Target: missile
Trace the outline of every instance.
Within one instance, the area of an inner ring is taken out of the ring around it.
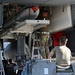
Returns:
[[[36,19],[38,16],[40,12],[39,7],[37,6],[35,7],[28,8],[24,10],[19,14],[18,15],[16,19],[18,21],[22,21],[28,19]]]
[[[40,10],[38,6],[34,7],[32,7],[24,9],[20,12],[18,13],[8,21],[4,24],[4,28],[8,28],[14,25],[19,22],[21,22],[25,20],[29,20],[29,19],[33,20],[37,18],[40,12]]]

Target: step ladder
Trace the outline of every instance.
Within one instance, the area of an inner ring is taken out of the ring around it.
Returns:
[[[32,52],[32,59],[41,59],[40,52],[39,53],[40,48],[38,47],[33,47]]]
[[[37,32],[34,32],[33,44],[32,49],[32,59],[41,59],[41,56],[40,51],[41,50],[40,43],[40,39],[39,38],[40,34],[39,36],[40,32],[36,31]]]
[[[2,60],[2,51],[0,51],[0,75],[5,75],[4,68]]]
[[[33,41],[32,54],[32,59],[41,59],[40,50],[40,45],[39,47],[38,42],[40,42],[40,40],[38,39],[34,39]]]

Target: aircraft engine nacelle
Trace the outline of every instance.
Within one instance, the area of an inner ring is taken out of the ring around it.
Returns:
[[[15,61],[15,57],[18,55],[17,48],[17,41],[14,41],[12,42],[8,45],[7,46],[4,51],[4,55],[5,59],[13,59],[11,60]],[[31,55],[30,54],[30,50],[28,46],[27,45],[26,43],[25,45],[25,49],[23,49],[27,51],[23,51],[26,53],[23,53],[27,56]]]
[[[10,59],[14,60],[15,57],[17,53],[17,42],[15,41],[10,44],[8,44],[4,51],[4,55],[5,59]]]

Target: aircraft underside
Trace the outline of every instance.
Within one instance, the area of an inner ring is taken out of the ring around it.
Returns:
[[[52,0],[54,1],[48,0],[26,0],[28,1],[20,0],[16,1],[8,0],[2,0],[4,1],[0,1],[1,2],[0,7],[0,49],[1,49],[0,53],[1,57],[0,59],[1,63],[0,65],[4,65],[2,66],[1,67],[1,75],[38,75],[75,75],[75,49],[74,51],[75,44],[75,40],[74,42],[75,36],[75,19],[74,15],[75,11],[75,1],[73,0],[65,0],[61,1],[57,0],[58,1]],[[61,67],[63,66],[57,66],[55,57],[54,55],[52,59],[48,59],[48,55],[51,50],[56,46],[60,44],[59,42],[59,38],[62,36],[66,36],[69,40],[67,46],[68,47],[71,49],[72,55],[74,60],[71,60],[72,62],[71,66]],[[4,43],[6,43],[9,42],[9,43],[4,49]],[[13,63],[9,62],[12,60]]]

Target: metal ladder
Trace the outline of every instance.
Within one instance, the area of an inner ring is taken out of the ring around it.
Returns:
[[[5,75],[4,68],[2,60],[2,51],[0,51],[0,75]]]
[[[33,46],[32,49],[32,59],[40,59],[40,50],[39,52],[40,48],[41,47],[35,46],[37,47]],[[34,39],[34,43],[35,41],[37,39]]]
[[[40,42],[39,37],[38,38],[38,34],[39,33],[35,32],[35,39],[34,37],[33,41],[32,54],[32,59],[40,59],[41,58],[40,51],[40,44],[39,46]]]

